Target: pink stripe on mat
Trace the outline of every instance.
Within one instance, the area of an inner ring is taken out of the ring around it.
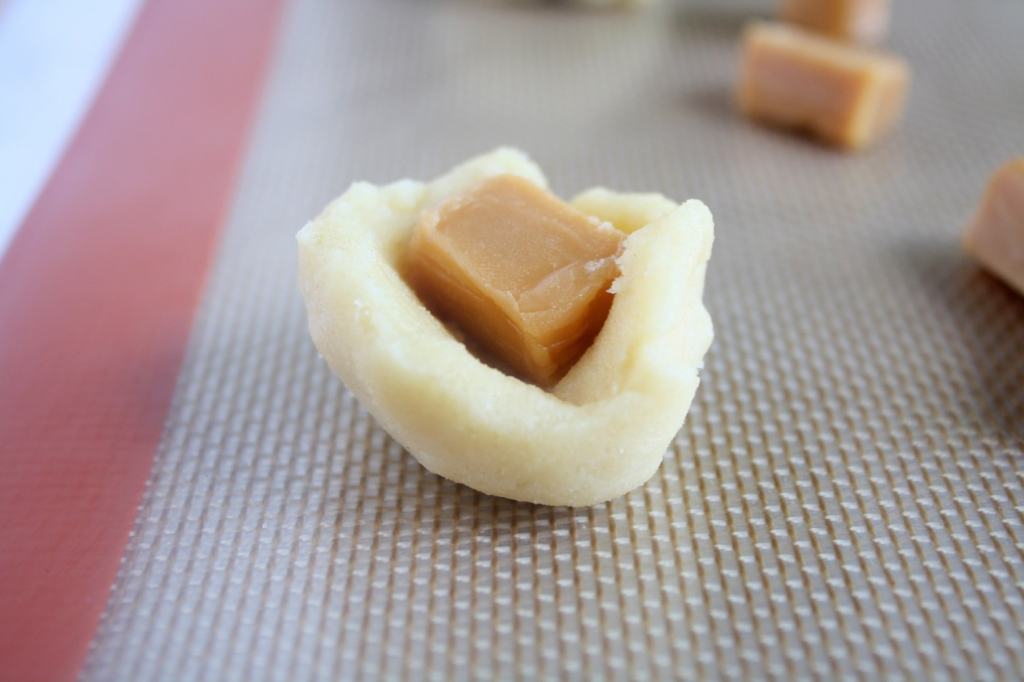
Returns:
[[[217,241],[269,61],[283,0],[149,0],[69,149],[22,226],[0,267],[0,678],[14,680],[73,680],[81,665],[118,568],[162,430],[213,249]]]

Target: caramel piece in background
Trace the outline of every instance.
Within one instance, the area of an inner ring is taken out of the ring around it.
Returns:
[[[885,39],[889,30],[891,10],[889,0],[783,0],[781,13],[784,20],[803,26],[809,29],[837,39],[857,41],[867,43],[879,43]]]
[[[405,260],[405,278],[430,309],[442,319],[453,323],[469,336],[470,346],[476,345],[518,376],[544,387],[552,385],[579,359],[602,327],[613,298],[607,290],[619,272],[615,261],[625,235],[607,223],[601,224],[523,178],[513,175],[495,176],[423,213],[410,241]]]
[[[864,147],[889,130],[902,115],[910,76],[908,67],[902,59],[865,48],[837,42],[785,24],[759,22],[747,27],[744,36],[744,51],[737,95],[738,105],[743,113],[770,123],[809,131],[826,142],[852,149]]]
[[[1020,293],[1024,295],[1024,156],[1004,165],[991,178],[976,215],[965,233],[963,241],[964,248],[986,268],[1004,280]]]

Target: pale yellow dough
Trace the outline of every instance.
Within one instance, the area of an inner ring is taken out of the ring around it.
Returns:
[[[571,201],[576,207],[631,233],[619,262],[622,273],[611,288],[617,293],[606,323],[591,348],[550,393],[482,364],[423,306],[395,269],[420,210],[495,174],[512,173],[547,187],[542,171],[520,151],[504,148],[464,163],[429,184],[408,180],[381,187],[358,182],[298,233],[300,282],[307,309],[310,332],[318,350],[379,423],[430,471],[489,494],[549,505],[585,506],[615,498],[645,482],[655,472],[684,419],[699,383],[698,372],[713,335],[711,319],[702,303],[703,279],[713,240],[713,217],[702,203],[693,199],[681,205],[655,194],[621,194],[602,189],[589,190]]]

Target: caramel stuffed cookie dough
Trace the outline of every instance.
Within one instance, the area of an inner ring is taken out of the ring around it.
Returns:
[[[538,166],[517,150],[501,149],[467,162],[430,183],[403,180],[383,187],[358,182],[298,233],[300,281],[312,338],[322,356],[381,425],[430,471],[483,492],[522,501],[554,505],[584,506],[612,499],[645,482],[655,472],[684,419],[699,383],[698,373],[713,336],[711,319],[702,302],[703,282],[713,240],[713,216],[695,199],[679,205],[657,194],[623,194],[595,188],[576,197],[570,204],[628,234],[617,262],[621,272],[611,287],[614,296],[607,320],[591,346],[561,380],[547,391],[481,363],[421,302],[399,272],[401,258],[421,212],[494,176],[513,173],[545,188],[547,183]]]

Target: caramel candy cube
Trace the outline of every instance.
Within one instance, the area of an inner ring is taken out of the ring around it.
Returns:
[[[837,39],[856,41],[867,43],[878,43],[885,39],[889,28],[891,11],[889,0],[783,0],[782,19]]]
[[[903,60],[861,47],[836,42],[788,25],[775,23],[756,23],[747,28],[744,38],[744,50],[737,99],[741,111],[750,116],[773,124],[806,130],[827,142],[851,149],[860,148],[872,142],[890,129],[903,113],[910,71]]]
[[[965,233],[963,242],[965,249],[985,267],[1003,279],[1020,293],[1024,295],[1024,156],[1005,165],[997,171],[991,179],[974,220]]]
[[[415,228],[405,258],[405,278],[426,305],[442,319],[452,323],[469,337],[469,346],[476,346],[519,377],[546,388],[554,383],[579,359],[601,329],[613,299],[608,290],[619,271],[615,260],[620,251],[624,234],[608,224],[592,219],[520,176],[502,175],[489,178],[467,192],[457,195],[424,212]]]

